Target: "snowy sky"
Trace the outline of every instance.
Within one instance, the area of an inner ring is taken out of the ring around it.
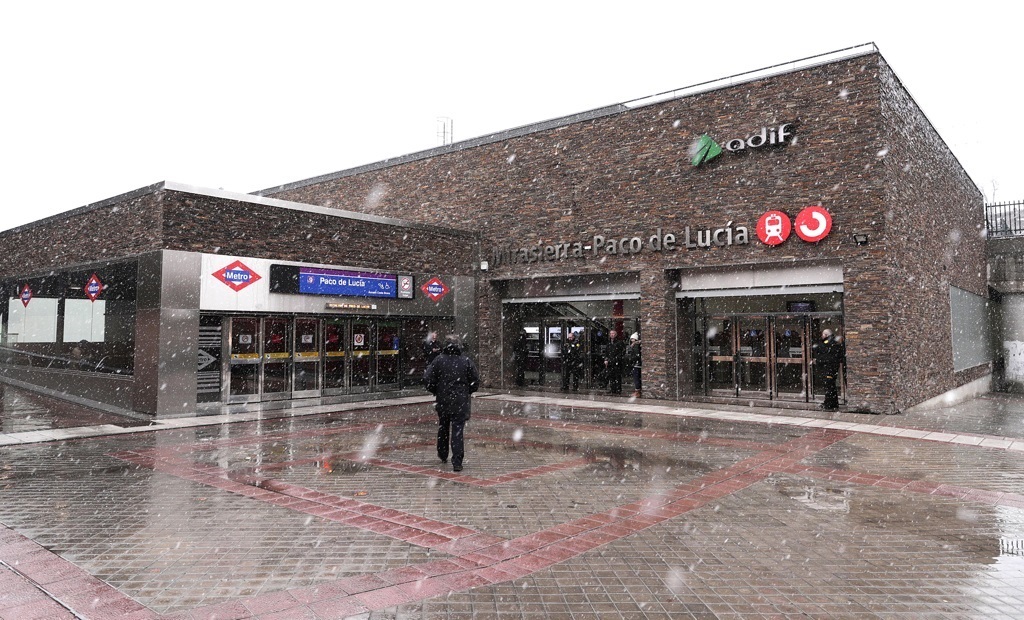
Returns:
[[[164,180],[246,193],[437,146],[439,116],[452,118],[456,141],[873,41],[989,200],[1024,200],[1020,120],[1022,49],[1017,41],[1022,10],[1010,2],[980,0],[950,8],[918,9],[919,3],[867,0],[850,3],[794,2],[596,2],[558,1],[476,2],[163,1],[99,2],[7,2],[0,13],[0,172],[4,195],[0,207],[0,231]]]

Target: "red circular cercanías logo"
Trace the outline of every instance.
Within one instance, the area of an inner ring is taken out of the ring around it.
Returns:
[[[797,215],[795,222],[796,233],[803,240],[811,243],[815,243],[825,238],[830,232],[832,225],[832,219],[827,210],[820,206],[813,205],[805,208]]]

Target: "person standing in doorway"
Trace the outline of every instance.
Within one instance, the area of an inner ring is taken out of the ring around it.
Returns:
[[[824,388],[824,401],[821,406],[822,410],[833,411],[839,408],[838,391],[838,380],[841,366],[845,363],[845,347],[840,336],[835,336],[832,330],[826,328],[822,333],[822,342],[815,345],[813,353],[814,363],[822,377]]]
[[[437,339],[437,331],[432,331],[428,333],[427,337],[422,346],[424,358],[428,367],[431,364],[437,356],[441,353],[442,347],[441,343]]]
[[[562,387],[564,391],[568,391],[571,382],[572,391],[577,393],[583,372],[584,359],[582,342],[577,338],[575,333],[570,331],[567,335],[566,340],[562,348],[563,376]]]
[[[424,372],[424,384],[426,389],[436,396],[435,408],[438,416],[437,454],[442,463],[446,463],[450,452],[454,472],[462,471],[464,456],[464,427],[471,414],[471,404],[470,395],[478,389],[479,377],[474,363],[463,354],[462,344],[457,336],[451,335],[446,338],[445,344],[441,352]]]
[[[609,392],[614,395],[621,394],[622,377],[623,369],[625,362],[626,346],[624,342],[618,338],[618,332],[612,329],[609,333],[608,353],[605,361],[605,365],[607,369],[609,382]]]
[[[630,338],[630,343],[627,350],[627,364],[631,369],[634,391],[632,395],[633,398],[640,398],[642,391],[641,375],[642,367],[641,345],[638,333],[633,333]]]
[[[523,387],[526,383],[525,373],[528,357],[528,337],[525,329],[521,329],[514,344],[513,355],[513,363],[515,374],[514,382],[517,387]]]

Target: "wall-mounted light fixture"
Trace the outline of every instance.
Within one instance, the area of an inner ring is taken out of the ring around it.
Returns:
[[[479,267],[481,271],[486,271],[489,269],[489,265],[488,261],[484,260],[483,260],[481,261],[480,262]]]
[[[861,233],[856,233],[852,235],[855,243],[859,246],[867,245],[868,241],[868,235]]]

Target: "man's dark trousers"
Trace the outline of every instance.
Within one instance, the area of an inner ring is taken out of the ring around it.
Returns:
[[[449,441],[450,439],[452,462],[453,468],[461,468],[464,456],[464,433],[465,421],[460,419],[454,420],[449,416],[439,415],[439,426],[437,440],[437,454],[442,461],[446,461],[449,455]]]

